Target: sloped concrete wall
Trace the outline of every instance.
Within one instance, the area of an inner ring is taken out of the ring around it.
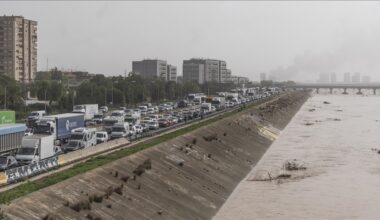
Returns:
[[[238,114],[222,120],[125,158],[116,161],[86,173],[18,199],[3,208],[10,219],[177,219],[210,219],[223,204],[236,186],[246,175],[261,157],[278,134],[308,97],[307,92],[293,92],[291,94],[271,103],[252,109],[248,109]]]

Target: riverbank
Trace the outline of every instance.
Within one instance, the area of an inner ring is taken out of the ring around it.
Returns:
[[[307,101],[249,174],[241,182],[213,219],[218,220],[235,219],[239,220],[264,219],[379,219],[380,212],[377,206],[380,196],[377,189],[380,182],[380,163],[378,150],[380,145],[378,135],[380,131],[379,117],[380,109],[380,96],[336,95],[315,95]]]
[[[286,124],[307,98],[308,94],[304,92],[292,92],[292,94],[256,108],[248,109],[230,117],[213,123],[153,147],[113,162],[15,200],[3,208],[5,213],[13,219],[40,219],[45,217],[51,219],[70,218],[74,219],[99,217],[99,219],[154,219],[210,219],[229,196],[239,181],[247,174],[268,148],[278,133]]]

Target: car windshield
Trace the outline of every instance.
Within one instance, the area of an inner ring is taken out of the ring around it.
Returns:
[[[7,157],[0,157],[0,165],[5,165],[7,162]]]
[[[40,115],[36,112],[32,112],[32,114],[31,112],[29,116],[36,116]]]
[[[110,115],[113,116],[122,116],[122,113],[118,112],[114,112]]]
[[[66,146],[69,147],[77,147],[78,146],[78,142],[68,142]]]
[[[75,140],[83,140],[84,136],[83,134],[71,134],[71,135],[70,139]]]
[[[96,119],[100,119],[104,116],[102,115],[94,115],[94,118]]]
[[[157,123],[153,122],[150,122],[147,124],[151,125],[155,125]]]
[[[101,133],[97,133],[96,136],[96,137],[101,138],[105,137],[103,136],[105,135]]]
[[[75,105],[74,110],[82,110],[83,108],[83,106],[76,106]]]
[[[122,127],[115,127],[111,129],[113,130],[111,131],[116,132],[123,132],[126,130]]]
[[[27,147],[29,148],[21,147],[23,148],[19,148],[17,151],[17,154],[22,155],[33,155],[35,151],[35,148],[31,148]]]

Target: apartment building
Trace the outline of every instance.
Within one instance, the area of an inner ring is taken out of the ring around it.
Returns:
[[[138,74],[139,74],[145,78],[152,78],[150,79],[160,78],[164,80],[167,80],[167,62],[163,60],[153,59],[143,59],[145,60],[137,61],[133,61],[132,64],[132,71]]]
[[[196,81],[201,84],[208,82],[217,82],[222,83],[226,82],[229,77],[229,73],[227,67],[226,62],[221,60],[210,59],[206,59],[192,58],[193,59],[183,61],[183,81]]]
[[[18,81],[27,83],[35,79],[35,75],[37,71],[37,22],[35,21],[25,19],[21,16],[0,16],[0,74],[5,74]]]
[[[177,70],[176,66],[170,65],[171,64],[167,65],[167,81],[172,81],[177,82]]]

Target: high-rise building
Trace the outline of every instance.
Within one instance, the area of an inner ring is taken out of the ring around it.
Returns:
[[[330,76],[330,83],[336,83],[337,81],[337,77],[336,73],[331,73]]]
[[[205,82],[205,78],[204,74],[205,70],[205,64],[187,61],[185,59],[183,62],[183,82],[194,81],[200,84],[202,84]]]
[[[360,73],[354,73],[352,77],[352,83],[360,83],[361,82],[361,78]]]
[[[205,59],[192,58],[192,59],[183,61],[183,81],[196,81],[201,84],[205,82],[213,82],[224,83],[228,80],[230,72],[228,72],[227,66],[225,61],[219,60],[209,59]]]
[[[362,76],[361,81],[363,83],[370,83],[371,81],[371,80],[370,76]]]
[[[320,74],[318,82],[321,83],[328,83],[329,81],[329,74],[321,73],[323,74]]]
[[[260,73],[260,81],[264,81],[267,80],[266,73]]]
[[[29,82],[35,79],[35,75],[37,71],[37,22],[35,21],[25,19],[21,16],[0,16],[0,74],[5,74],[18,81],[25,82]]]
[[[219,65],[218,80],[219,83],[223,83],[226,82],[227,78],[227,69],[226,62],[221,60],[219,60]]]
[[[171,65],[167,65],[167,81],[173,81],[177,82],[177,70],[176,66]]]
[[[351,76],[349,72],[345,72],[347,73],[344,73],[344,83],[351,83]]]
[[[132,71],[137,74],[139,74],[145,78],[149,78],[153,79],[156,78],[160,78],[164,80],[167,80],[167,62],[163,60],[151,59],[145,59],[141,61],[133,61],[132,64]]]

